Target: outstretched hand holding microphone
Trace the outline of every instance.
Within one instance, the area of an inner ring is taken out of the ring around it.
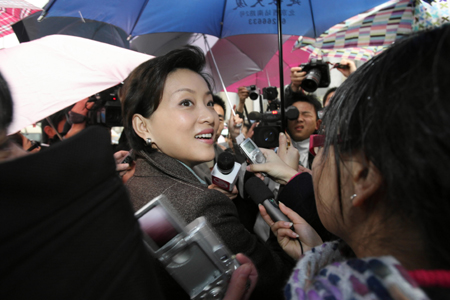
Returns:
[[[284,251],[294,259],[299,259],[302,254],[314,247],[323,243],[323,241],[314,229],[297,213],[274,199],[273,194],[261,180],[255,177],[250,179],[245,183],[245,188],[254,202],[258,204],[261,215],[265,221],[270,227]],[[285,135],[281,132],[279,141],[280,147],[277,154],[272,150],[260,148],[264,155],[267,162],[260,164],[252,164],[247,166],[247,170],[253,172],[263,172],[269,175],[273,179],[282,184],[287,184],[291,178],[298,174],[298,159],[299,155],[297,150],[292,151],[293,146],[289,144]]]

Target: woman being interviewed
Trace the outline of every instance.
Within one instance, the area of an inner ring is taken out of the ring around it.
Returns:
[[[273,299],[282,298],[282,287],[289,274],[290,269],[285,267],[277,254],[258,241],[256,237],[250,234],[239,221],[234,204],[222,193],[207,188],[206,184],[199,179],[191,169],[196,164],[212,160],[215,156],[213,145],[218,124],[218,116],[213,107],[213,99],[210,85],[201,72],[205,63],[204,55],[199,48],[187,46],[141,64],[129,75],[120,92],[122,103],[125,132],[137,157],[135,173],[127,182],[133,206],[136,211],[161,193],[165,195],[187,224],[201,216],[205,216],[214,229],[232,252],[242,252],[251,258],[259,273],[259,280],[253,296],[269,295]],[[187,293],[180,294],[181,288],[176,286],[164,271],[161,275],[167,299],[177,299],[188,298]]]

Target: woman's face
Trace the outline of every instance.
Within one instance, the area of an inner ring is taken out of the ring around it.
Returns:
[[[162,152],[182,162],[191,167],[199,163],[209,161],[213,159],[215,154],[213,146],[219,122],[217,114],[214,109],[214,105],[212,95],[205,81],[199,74],[187,69],[178,69],[168,75],[164,88],[161,102],[155,112],[147,119],[150,130],[150,136]]]
[[[327,157],[323,157],[323,148],[320,149],[313,161],[312,168],[313,183],[317,209],[320,219],[327,230],[344,239],[345,231],[339,201],[339,194],[337,182],[337,171],[333,146],[330,146]],[[348,198],[348,203],[342,203],[343,214],[345,216],[351,203],[350,198],[350,189],[348,186],[350,182],[350,175],[347,168],[340,162],[342,198],[342,202],[345,202]]]

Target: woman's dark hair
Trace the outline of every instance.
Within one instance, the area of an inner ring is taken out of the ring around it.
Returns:
[[[134,130],[132,124],[132,119],[135,114],[139,114],[148,119],[158,107],[163,95],[164,86],[168,75],[178,69],[189,69],[201,75],[205,80],[210,91],[211,87],[206,74],[202,73],[205,63],[205,56],[200,48],[193,46],[185,46],[172,51],[162,56],[154,58],[143,63],[133,70],[126,80],[119,92],[119,97],[122,103],[122,110],[124,130],[128,138],[131,148],[138,150],[152,151],[151,147],[147,146],[142,138],[137,135]]]
[[[416,226],[417,231],[423,239],[417,242],[424,246],[427,254],[426,259],[432,266],[450,270],[450,244],[447,240],[447,231],[450,226],[450,185],[448,178],[450,167],[450,83],[450,25],[433,30],[417,34],[397,42],[390,48],[366,63],[350,76],[336,91],[324,117],[322,125],[326,135],[323,158],[327,158],[332,144],[335,152],[340,203],[342,212],[342,200],[339,163],[351,154],[360,153],[380,171],[383,179],[382,194],[387,217],[394,216],[399,217],[403,220],[411,220]]]
[[[6,131],[10,124],[11,124],[13,116],[13,103],[10,91],[7,83],[1,73],[0,74],[0,132]]]

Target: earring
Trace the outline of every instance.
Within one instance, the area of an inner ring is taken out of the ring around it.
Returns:
[[[147,138],[145,139],[146,145],[151,145],[152,143],[152,139],[151,138]]]
[[[353,194],[350,198],[351,201],[355,200],[353,199],[357,197],[357,195],[355,194]]]

